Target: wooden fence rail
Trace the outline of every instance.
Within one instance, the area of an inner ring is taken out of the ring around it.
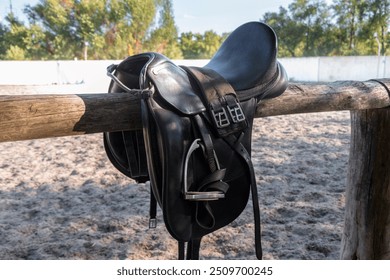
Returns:
[[[256,117],[262,117],[303,113],[350,110],[352,130],[349,166],[346,194],[346,212],[341,255],[341,259],[390,259],[390,112],[387,108],[390,104],[390,78],[363,82],[345,81],[323,84],[296,83],[290,84],[286,92],[280,97],[260,102],[257,108]],[[136,92],[119,94],[29,95],[13,96],[11,91],[8,95],[0,96],[0,142],[104,132],[105,131],[132,130],[140,128],[140,97]]]
[[[12,96],[12,92],[8,95],[0,96],[0,142],[34,139],[51,137],[95,133],[106,131],[129,130],[140,128],[140,99],[139,95],[129,93],[117,94],[91,94],[37,95],[24,95]],[[349,81],[324,84],[291,84],[283,95],[277,98],[263,101],[258,105],[256,117],[262,117],[302,113],[348,110],[359,110],[384,108],[390,106],[390,99],[385,86],[390,87],[390,80],[382,80],[378,82],[374,81],[362,82]]]

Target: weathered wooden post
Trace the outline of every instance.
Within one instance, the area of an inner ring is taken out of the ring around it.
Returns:
[[[345,221],[341,252],[341,259],[390,259],[390,129],[390,109],[384,108],[385,109],[351,111],[351,137],[349,167],[347,183]],[[378,81],[386,90],[390,97],[389,87],[390,83],[388,80]]]
[[[375,110],[369,110],[351,111],[351,140],[349,166],[346,195],[346,207],[344,233],[343,232],[341,258],[344,259],[390,259],[390,109],[377,109]]]

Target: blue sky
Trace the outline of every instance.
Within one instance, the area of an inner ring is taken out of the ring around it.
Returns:
[[[256,21],[260,19],[264,13],[271,11],[278,11],[279,7],[282,6],[287,7],[293,0],[216,0],[198,0],[194,1],[182,0],[173,0],[173,5],[175,16],[175,20],[180,32],[185,32],[190,31],[203,33],[206,30],[210,30],[211,29],[219,33],[232,31],[237,27],[242,24],[249,21]]]
[[[176,23],[179,29],[179,33],[189,31],[202,33],[207,30],[213,30],[220,34],[224,32],[230,32],[240,25],[246,22],[260,19],[264,13],[271,11],[278,11],[279,6],[287,7],[294,0],[197,0],[193,1],[185,0],[172,0]],[[0,21],[10,10],[10,3],[12,1],[13,11],[18,17],[23,19],[23,7],[28,4],[33,5],[39,2],[39,0],[1,0],[0,7]]]

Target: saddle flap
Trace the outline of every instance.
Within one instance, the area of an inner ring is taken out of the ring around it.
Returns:
[[[206,109],[202,101],[191,85],[191,83],[187,73],[182,69],[169,60],[166,60],[154,67],[152,65],[147,69],[148,76],[152,81],[158,91],[160,96],[167,102],[177,110],[186,115],[193,115],[205,111]]]

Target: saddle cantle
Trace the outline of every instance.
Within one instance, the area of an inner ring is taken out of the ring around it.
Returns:
[[[172,236],[179,241],[179,259],[199,259],[199,250],[202,237],[233,222],[246,207],[250,193],[252,193],[255,227],[255,245],[257,258],[261,259],[260,217],[255,176],[250,156],[252,124],[257,104],[260,99],[275,97],[283,93],[287,86],[287,76],[283,68],[276,59],[277,40],[274,31],[268,26],[259,22],[250,22],[239,27],[226,40],[215,55],[205,67],[179,67],[163,55],[156,53],[145,53],[129,57],[118,65],[109,67],[110,75],[113,79],[110,84],[109,92],[118,93],[135,89],[144,89],[146,93],[141,101],[141,110],[143,127],[143,131],[132,131],[104,133],[104,143],[108,157],[118,170],[139,182],[149,181],[153,195],[151,201],[151,227],[155,226],[156,200],[162,210],[166,228]]]

